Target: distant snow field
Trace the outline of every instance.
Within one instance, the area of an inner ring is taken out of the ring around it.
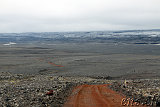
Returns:
[[[17,44],[18,43],[10,42],[6,44],[2,44],[6,46],[13,45]]]

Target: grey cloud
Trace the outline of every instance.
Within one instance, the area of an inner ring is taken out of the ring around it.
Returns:
[[[106,6],[104,0],[99,0],[104,2],[104,6],[101,2],[102,7],[97,5],[92,6],[92,2],[88,0],[85,1],[89,1],[84,8],[80,6],[82,6],[86,4],[75,6],[74,6],[66,11],[67,7],[59,11],[55,9],[54,7],[52,11],[51,5],[48,11],[47,10],[39,9],[39,12],[36,7],[32,6],[32,8],[37,11],[31,11],[28,6],[21,10],[23,11],[15,11],[21,8],[17,8],[13,11],[8,8],[8,9],[0,10],[0,32],[43,32],[50,31],[48,32],[61,31],[77,31],[98,30],[105,30],[138,29],[149,29],[160,28],[160,9],[158,5],[158,2],[157,0],[153,0],[153,2],[157,2],[157,3],[151,3],[147,0],[147,4],[145,4],[144,0],[129,0],[133,2],[131,3],[126,1],[128,0],[121,0],[125,3],[125,2],[129,4],[126,4],[120,3],[120,1],[118,0],[116,4],[113,3],[112,0],[106,0],[106,1],[110,1],[112,5],[111,6],[106,4]],[[51,0],[45,0],[49,2]],[[97,1],[96,0],[95,5]],[[86,7],[89,6],[89,8]]]

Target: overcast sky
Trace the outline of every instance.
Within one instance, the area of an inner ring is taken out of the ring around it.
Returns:
[[[0,0],[0,32],[45,32],[68,31],[83,31],[112,30],[135,29],[155,29],[160,28],[160,0]]]

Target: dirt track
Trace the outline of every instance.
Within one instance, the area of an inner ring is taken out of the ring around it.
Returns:
[[[69,97],[68,102],[63,106],[66,107],[120,107],[121,105],[121,101],[123,98],[123,96],[122,96],[108,88],[106,87],[109,85],[82,85],[77,87],[73,90],[73,91],[71,96]]]

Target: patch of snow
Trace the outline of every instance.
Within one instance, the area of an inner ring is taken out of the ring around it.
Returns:
[[[18,43],[10,42],[7,44],[2,44],[6,46],[13,45],[17,44]]]

